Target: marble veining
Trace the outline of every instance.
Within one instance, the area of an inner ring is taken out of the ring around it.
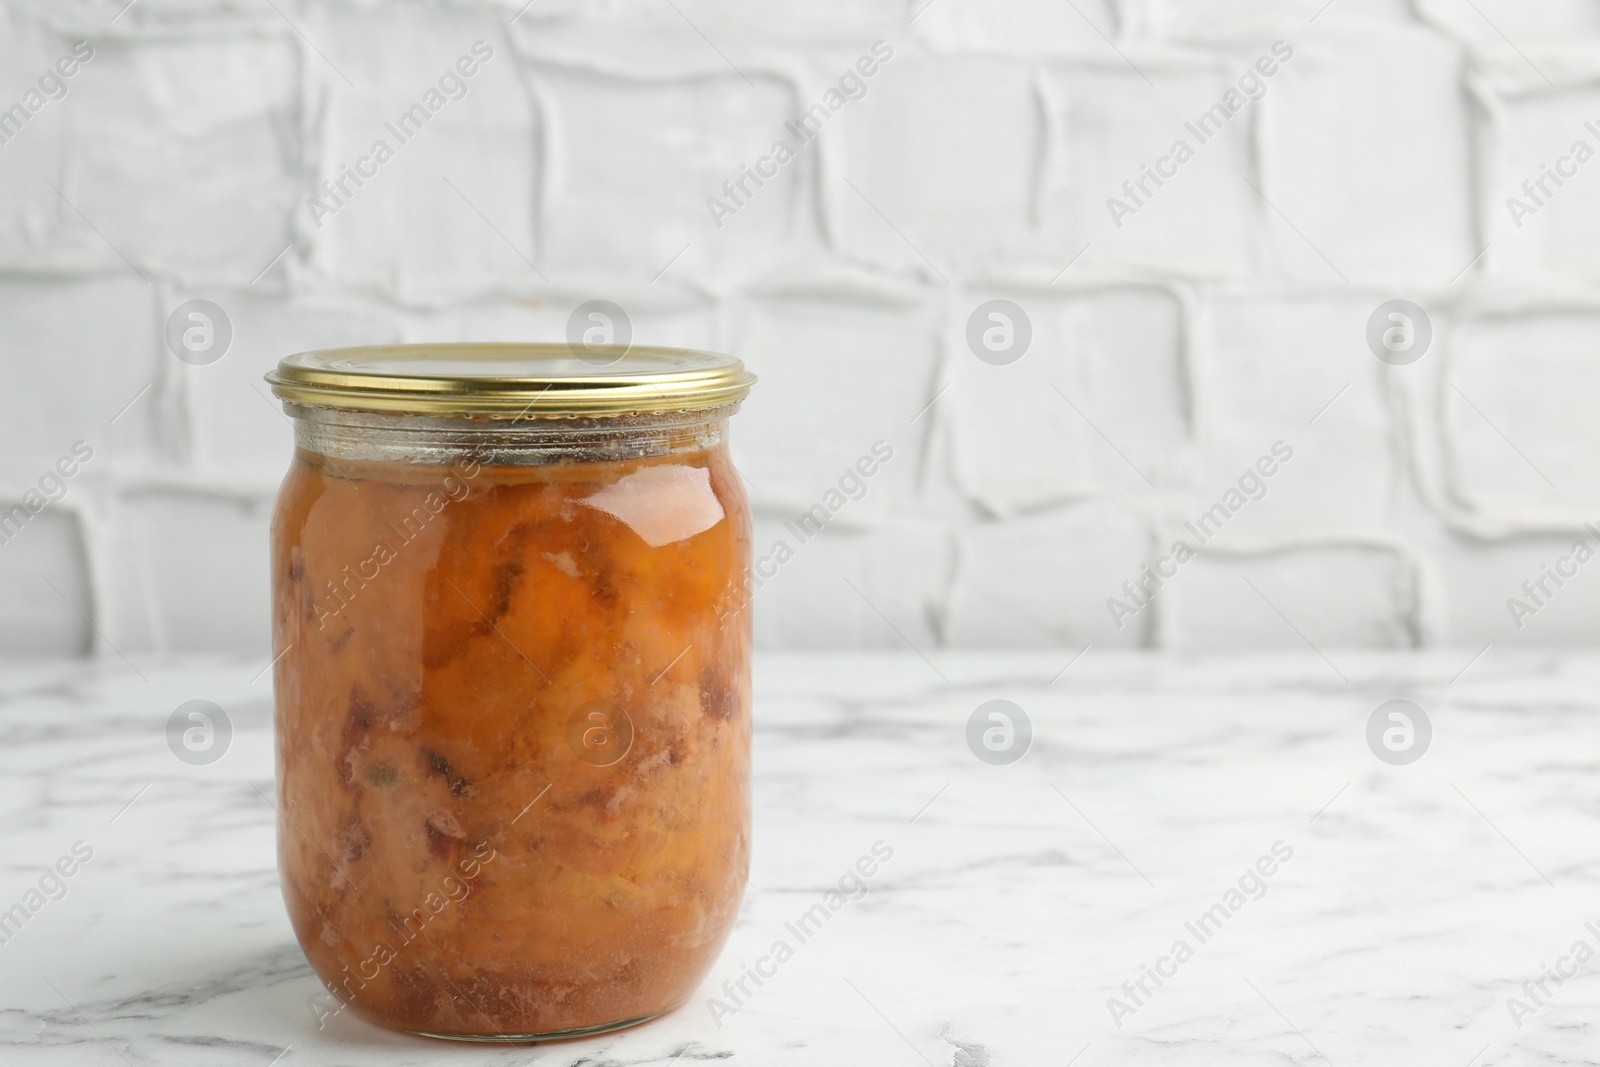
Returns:
[[[1415,655],[1343,653],[1192,658],[1093,651],[1062,674],[1068,654],[851,654],[763,656],[757,667],[756,848],[747,899],[730,945],[696,997],[666,1018],[630,1031],[567,1043],[509,1048],[458,1046],[383,1032],[344,1012],[318,1026],[319,987],[294,942],[278,893],[274,856],[270,693],[259,662],[221,659],[19,663],[0,667],[0,916],[20,903],[27,921],[0,932],[0,1061],[8,1065],[485,1065],[856,1064],[946,1067],[1128,1064],[1530,1064],[1595,1062],[1590,1025],[1600,1007],[1600,942],[1600,657],[1570,654],[1446,651]],[[1418,703],[1433,724],[1431,746],[1414,764],[1390,766],[1368,749],[1366,721],[1380,703],[1399,696]],[[167,749],[167,716],[193,698],[222,705],[235,729],[227,754],[211,765],[186,765]],[[988,699],[1013,700],[1032,721],[1032,746],[1017,763],[989,766],[968,749],[967,718]]]

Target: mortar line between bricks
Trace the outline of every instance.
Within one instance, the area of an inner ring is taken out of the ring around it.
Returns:
[[[908,422],[914,423],[924,414],[955,384],[953,380],[948,382],[937,391],[933,398],[918,411]]]
[[[1465,0],[1493,30],[1544,80],[1551,89],[1558,89],[1556,85],[1523,51],[1503,30],[1486,15],[1474,0]]]
[[[907,238],[903,232],[869,199],[848,177],[843,177],[845,182],[901,239],[909,247],[930,266],[945,284],[949,285],[949,279],[925,253]]]
[[[1123,59],[1126,64],[1138,74],[1154,90],[1154,84],[1146,74],[1117,46],[1113,40],[1082,12],[1080,8],[1071,0],[1066,0],[1067,4]]]
[[[705,34],[703,30],[690,19],[673,0],[665,0],[704,41],[740,76],[750,88],[755,89],[754,85],[746,74]]]
[[[1051,279],[1050,284],[1053,285],[1069,270],[1076,264],[1089,249],[1093,245],[1086,243],[1084,247]]]
[[[265,0],[283,20],[311,48],[354,90],[357,88],[344,72],[283,12],[273,0]]]
[[[43,178],[46,184],[50,186],[64,202],[68,204],[103,241],[116,252],[118,256],[148,284],[153,284],[150,278],[109,239],[56,185],[47,178]]]

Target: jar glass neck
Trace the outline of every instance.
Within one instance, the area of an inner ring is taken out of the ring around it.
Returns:
[[[294,420],[297,446],[307,452],[338,459],[447,465],[466,456],[486,465],[537,465],[564,462],[611,462],[702,451],[725,441],[727,420],[735,406],[699,411],[629,415],[598,418],[522,418],[444,417],[363,412],[284,405]]]

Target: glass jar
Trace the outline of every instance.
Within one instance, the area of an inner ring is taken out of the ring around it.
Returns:
[[[612,361],[575,357],[565,345],[453,345],[334,350],[289,357],[267,378],[295,421],[297,451],[275,507],[272,535],[279,851],[283,891],[297,938],[318,975],[338,1000],[374,1023],[419,1034],[471,1040],[526,1040],[596,1033],[649,1020],[684,1002],[716,959],[739,910],[750,854],[750,512],[726,443],[727,420],[753,381],[736,359],[674,350],[637,348]]]

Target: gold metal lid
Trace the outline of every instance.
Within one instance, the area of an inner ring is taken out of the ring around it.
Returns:
[[[377,346],[320,350],[288,356],[265,378],[280,399],[301,406],[422,415],[476,415],[500,418],[597,416],[712,409],[735,403],[746,396],[755,379],[735,357],[707,352],[659,347],[629,347],[613,355],[596,355],[560,342],[554,343],[460,343]]]

